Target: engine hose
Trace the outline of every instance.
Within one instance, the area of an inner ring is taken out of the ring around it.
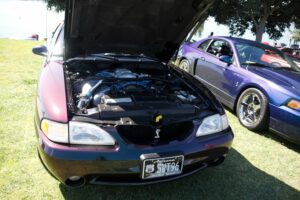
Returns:
[[[77,106],[78,109],[82,110],[84,109],[89,105],[92,98],[93,94],[98,87],[103,83],[103,80],[99,80],[93,87],[89,89],[89,91],[85,94],[87,95],[82,96],[79,100]]]

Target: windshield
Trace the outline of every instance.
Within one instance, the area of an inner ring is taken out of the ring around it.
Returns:
[[[242,67],[254,66],[259,67],[265,67],[277,69],[284,69],[296,71],[300,71],[300,70],[295,63],[291,61],[288,57],[278,50],[274,48],[263,45],[257,44],[241,43],[237,43],[239,44],[235,44],[237,52],[238,57]]]
[[[299,69],[300,69],[300,58],[295,57],[290,55],[285,55],[296,64]]]

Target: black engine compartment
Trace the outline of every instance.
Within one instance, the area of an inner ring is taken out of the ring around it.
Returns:
[[[105,62],[89,61],[84,60],[67,64],[66,71],[65,69],[68,94],[68,101],[69,109],[76,119],[87,121],[90,120],[96,120],[107,121],[107,123],[124,124],[155,124],[155,117],[162,115],[164,120],[159,121],[162,124],[167,124],[199,118],[200,112],[208,108],[209,106],[197,89],[191,85],[177,72],[166,65],[156,62],[119,62],[109,61]]]

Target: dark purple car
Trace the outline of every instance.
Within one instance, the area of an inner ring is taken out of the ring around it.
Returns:
[[[79,186],[86,183],[95,184],[123,184],[128,185],[156,183],[175,179],[189,175],[208,166],[214,166],[222,163],[231,146],[233,135],[222,106],[209,90],[190,75],[167,63],[198,18],[203,6],[202,1],[160,0],[143,1],[139,0],[95,1],[67,1],[65,22],[57,28],[48,47],[43,46],[32,49],[35,54],[47,56],[39,79],[35,124],[38,141],[38,151],[41,161],[49,172],[60,181],[69,186]]]
[[[295,143],[300,144],[300,68],[287,56],[276,48],[253,41],[230,37],[210,37],[194,43],[185,43],[179,49],[175,64],[184,70],[193,75],[211,90],[220,100],[225,105],[236,112],[241,124],[251,130],[257,131],[269,129]]]

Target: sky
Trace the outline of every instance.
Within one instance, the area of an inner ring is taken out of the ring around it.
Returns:
[[[0,38],[4,38],[25,39],[32,34],[39,34],[41,39],[47,37],[45,36],[50,36],[58,24],[60,22],[64,19],[64,15],[65,14],[47,10],[46,6],[44,1],[31,1],[9,0],[0,0]]]
[[[41,38],[50,37],[52,33],[60,21],[61,22],[64,18],[64,13],[59,13],[52,11],[47,10],[46,5],[43,1],[37,1],[5,0],[0,0],[0,38],[7,38],[24,39],[28,38],[32,34],[39,34]],[[201,37],[207,37],[213,31],[215,36],[221,34],[223,36],[229,36],[229,28],[223,25],[219,25],[215,22],[213,18],[208,18],[205,23],[203,32]],[[286,30],[283,34],[284,36],[276,42],[279,44],[282,43],[289,45],[289,41],[291,34],[289,30]],[[248,30],[242,38],[255,40],[255,36]],[[274,44],[274,41],[269,39],[268,35],[264,33],[263,42],[269,42],[270,44]]]

